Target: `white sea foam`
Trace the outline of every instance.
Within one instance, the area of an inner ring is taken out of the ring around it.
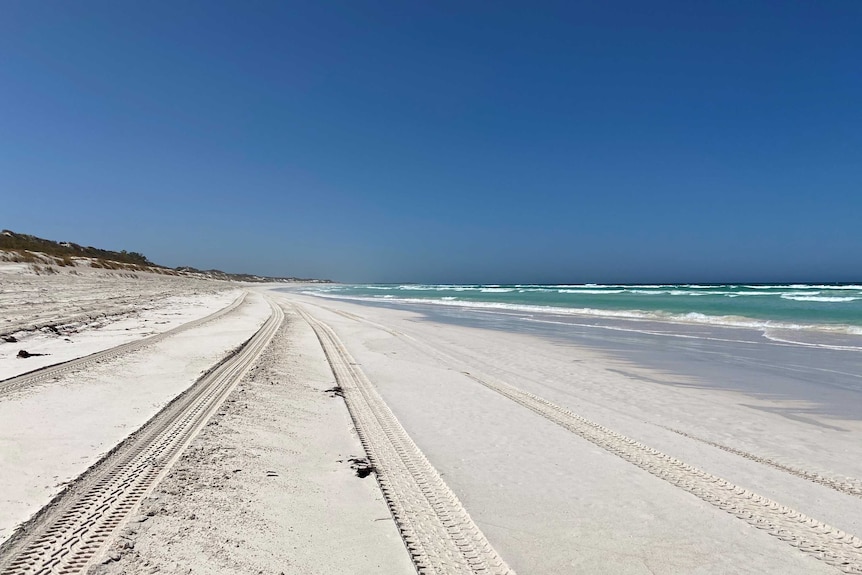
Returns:
[[[789,284],[785,285],[744,285],[740,287],[759,290],[785,290],[789,289],[798,290],[853,290],[862,291],[862,285],[837,285],[815,284]]]
[[[464,309],[475,309],[498,310],[504,312],[515,312],[553,314],[571,316],[584,316],[625,319],[639,321],[654,321],[675,323],[704,324],[725,327],[754,329],[763,331],[772,329],[789,330],[806,330],[838,334],[862,335],[862,328],[843,324],[801,324],[770,320],[761,320],[739,316],[717,316],[694,312],[682,314],[657,311],[653,312],[638,310],[609,310],[590,308],[574,308],[506,303],[498,302],[458,301],[451,299],[428,299],[407,297],[386,300],[390,302],[454,307]],[[382,300],[374,297],[338,295],[316,292],[303,292],[321,297],[373,302]]]
[[[787,289],[803,289],[807,287],[806,285],[798,284],[794,284],[792,285],[746,285],[740,286],[746,288],[758,290],[764,290]]]
[[[402,291],[475,291],[481,289],[481,286],[454,285],[435,285],[413,284],[402,284],[393,289],[396,289]],[[389,290],[394,288],[385,288]]]
[[[715,295],[721,292],[710,292],[706,293],[702,292],[676,289],[628,289],[623,291],[627,293],[642,295],[660,295],[683,296],[702,296]]]
[[[520,286],[523,287],[558,288],[573,288],[600,289],[604,291],[609,288],[612,289],[620,288],[624,289],[633,288],[665,288],[678,287],[670,284],[664,285],[656,285],[646,284],[642,285],[636,284],[554,284],[552,285],[540,285]]]
[[[725,292],[726,297],[730,297],[732,298],[736,297],[759,296],[773,296],[778,295],[782,292],[753,291],[738,291],[736,292]]]
[[[861,298],[855,297],[820,296],[791,295],[787,294],[782,294],[780,298],[794,301],[817,302],[837,303],[854,301]]]
[[[589,295],[593,294],[597,295],[608,294],[622,293],[626,290],[620,289],[558,289],[556,293],[580,294]]]
[[[825,290],[851,290],[862,291],[862,285],[812,285],[811,288]]]
[[[442,289],[447,289],[448,286],[438,286],[416,285],[400,285],[395,289],[406,291],[438,291]]]
[[[846,351],[862,351],[862,347],[856,346],[830,344],[801,341],[777,335],[770,330],[765,330],[762,335],[767,339],[774,342],[785,344],[799,345],[799,346]],[[862,335],[862,329],[849,327],[848,332],[853,335]]]
[[[477,291],[489,288],[512,288],[542,291],[564,289],[595,290],[604,293],[620,289],[634,293],[638,290],[647,290],[651,293],[655,290],[708,290],[712,293],[719,294],[718,288],[755,290],[755,293],[775,293],[790,290],[802,290],[806,292],[821,290],[846,290],[862,292],[862,285],[791,284],[763,285],[735,284],[707,285],[690,284],[517,284],[512,285],[490,284],[409,284],[391,285],[369,284],[352,286],[346,285],[320,286],[316,289],[331,291],[340,291],[354,287],[376,290],[429,291],[445,291],[449,290],[466,291]],[[752,292],[738,291],[737,293],[753,294]]]

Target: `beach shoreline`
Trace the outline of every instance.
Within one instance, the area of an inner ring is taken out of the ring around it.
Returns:
[[[471,322],[435,317],[418,309],[398,309],[315,297],[272,286],[232,286],[249,292],[240,313],[187,333],[191,346],[177,345],[175,337],[102,367],[84,369],[73,378],[44,383],[0,402],[4,414],[3,457],[21,468],[3,482],[37,492],[48,474],[68,482],[178,392],[192,384],[194,376],[249,336],[267,318],[267,300],[287,314],[282,329],[181,457],[90,564],[97,573],[186,572],[228,573],[251,569],[270,571],[279,565],[325,572],[411,572],[410,558],[373,475],[357,478],[349,460],[364,458],[354,425],[335,389],[340,383],[308,322],[323,324],[375,391],[499,556],[516,572],[713,573],[833,573],[838,562],[862,566],[854,546],[806,530],[802,522],[762,527],[797,512],[821,526],[852,534],[862,533],[862,423],[849,415],[816,408],[815,402],[763,390],[704,384],[705,372],[688,371],[667,359],[682,353],[667,341],[692,345],[690,340],[657,336],[625,348],[510,328],[490,315]],[[176,382],[137,401],[116,384],[118,373],[134,388],[153,390],[154,378],[135,378],[165,361],[174,352]],[[83,422],[67,413],[101,414],[118,406],[111,432],[96,443]],[[76,462],[46,464],[64,436],[78,437],[89,446],[75,456]],[[16,523],[37,510],[39,497],[15,496],[0,504]],[[36,420],[66,422],[48,434],[25,423],[24,413],[45,412]],[[722,355],[699,340],[687,351],[692,357],[717,358]],[[712,377],[735,376],[735,370],[715,359]],[[44,460],[14,459],[22,451],[46,450]],[[226,305],[228,292],[218,288],[209,306]],[[792,543],[793,537],[811,538],[819,553]],[[183,321],[203,314],[190,305]],[[759,500],[773,502],[786,512],[777,513]],[[637,360],[651,349],[655,362]],[[732,511],[739,503],[748,515]]]

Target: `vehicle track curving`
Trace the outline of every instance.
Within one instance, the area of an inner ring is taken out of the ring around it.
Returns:
[[[270,317],[250,339],[202,377],[188,390],[179,396],[130,437],[89,470],[38,514],[19,529],[0,548],[0,574],[5,575],[37,575],[82,573],[118,527],[180,455],[187,445],[217,409],[273,338],[284,318],[283,310],[267,298],[272,310]]]
[[[91,364],[113,359],[125,354],[132,352],[188,330],[199,327],[224,316],[237,309],[244,301],[248,292],[244,291],[231,304],[207,316],[181,325],[161,333],[156,334],[82,357],[45,367],[0,381],[0,399],[7,395],[55,378],[72,371],[85,368]]]
[[[456,496],[410,438],[331,328],[297,306],[298,311],[316,333],[340,387],[362,444],[375,471],[378,482],[397,526],[418,572],[423,575],[464,574],[515,575],[499,556],[473,521]]]

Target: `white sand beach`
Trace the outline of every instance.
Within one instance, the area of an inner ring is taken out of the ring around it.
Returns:
[[[266,286],[152,276],[121,278],[99,269],[86,276],[38,276],[10,264],[0,276],[4,304],[0,321],[32,328],[80,308],[94,316],[99,307],[93,288],[128,296],[97,322],[79,320],[53,329],[17,330],[14,343],[0,343],[0,536],[0,568],[18,551],[12,532],[101,458],[193,384],[205,372],[283,313],[284,319],[180,451],[135,500],[75,570],[97,573],[508,573],[862,573],[862,481],[862,421],[822,415],[805,420],[781,416],[782,400],[696,385],[681,376],[535,335],[441,323],[415,312],[323,299]],[[246,293],[240,304],[226,314],[125,353],[3,391],[12,376],[176,328],[227,307]],[[51,354],[19,359],[17,350]],[[458,540],[467,533],[477,558]],[[355,472],[369,465],[377,468],[362,478]]]

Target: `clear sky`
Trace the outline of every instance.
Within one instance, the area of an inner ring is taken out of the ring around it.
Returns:
[[[0,228],[110,249],[140,251],[157,263],[276,275],[312,276],[362,282],[588,282],[857,281],[862,279],[862,2],[794,1],[386,2],[51,1],[7,0],[0,5]]]

